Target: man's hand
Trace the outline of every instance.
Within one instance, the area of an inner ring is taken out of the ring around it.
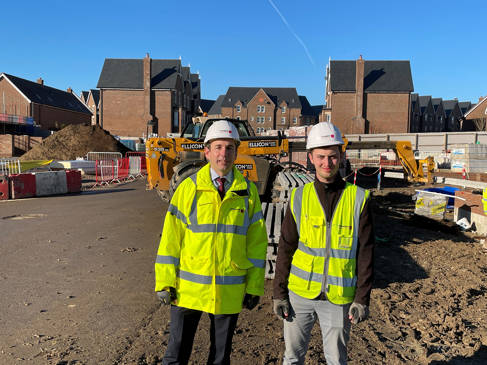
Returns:
[[[353,324],[356,324],[368,318],[369,312],[368,306],[359,303],[353,302],[350,307],[349,312],[349,318]]]
[[[289,299],[285,298],[286,299],[274,299],[273,302],[273,310],[276,315],[281,319],[287,319],[289,315],[289,311],[290,307]]]
[[[156,292],[156,295],[163,305],[170,305],[172,301],[174,301],[176,298],[176,294],[175,289],[171,287],[169,290],[164,290]]]
[[[249,294],[245,294],[243,301],[243,307],[248,308],[246,309],[251,310],[256,307],[259,302],[260,298],[261,297]]]

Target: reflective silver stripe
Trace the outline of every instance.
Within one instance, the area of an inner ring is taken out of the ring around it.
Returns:
[[[246,281],[246,276],[215,276],[215,283],[219,285],[225,285],[244,284]]]
[[[212,282],[212,277],[210,276],[201,275],[188,272],[187,271],[179,270],[177,274],[178,277],[185,280],[201,284],[211,284]]]
[[[351,252],[349,257],[355,258],[358,245],[359,222],[361,213],[361,208],[365,198],[366,193],[365,189],[358,187],[357,188],[355,199],[354,213],[353,232],[353,239]]]
[[[328,284],[343,287],[354,287],[356,286],[357,278],[356,276],[352,278],[342,278],[328,275]]]
[[[302,199],[304,188],[307,185],[303,185],[295,189],[295,191],[293,203],[293,207],[292,207],[295,218],[297,228],[298,236],[300,235],[300,227],[301,215],[302,203]]]
[[[248,258],[249,261],[252,262],[253,265],[258,268],[265,268],[265,260],[261,259],[256,259]]]
[[[221,224],[221,223],[219,224],[193,224],[186,226],[190,231],[194,233],[228,233],[242,235],[246,235],[249,228],[244,226],[230,225]]]
[[[180,261],[179,258],[172,256],[157,255],[156,262],[156,263],[161,264],[173,264],[177,266],[179,266]]]
[[[262,211],[258,211],[260,212],[255,213],[250,221],[250,224],[248,225],[251,225],[256,222],[264,218],[263,215]]]
[[[310,255],[318,257],[325,257],[326,255],[326,248],[312,248],[307,246],[302,242],[300,241],[298,245],[298,249],[307,254]],[[346,259],[355,258],[351,256],[351,254],[352,250],[336,249],[331,249],[330,252],[330,257],[342,259]]]
[[[187,220],[183,213],[179,211],[177,207],[174,205],[170,204],[168,208],[168,212],[174,215],[177,219],[181,220],[184,224],[187,224]]]
[[[341,259],[355,259],[355,257],[350,254],[352,254],[352,250],[342,249],[331,249],[331,257]]]
[[[195,283],[204,284],[211,284],[213,280],[213,276],[202,275],[196,274],[181,270],[179,270],[177,274],[178,277],[184,280],[190,281]],[[246,281],[246,276],[215,276],[215,283],[219,285],[227,285],[244,284]]]
[[[300,241],[298,245],[298,249],[307,254],[314,256],[325,257],[326,253],[326,249],[324,248],[312,248],[307,246],[302,242]]]
[[[304,280],[308,281],[312,281],[316,282],[321,283],[324,275],[313,272],[308,272],[299,268],[294,265],[291,265],[291,268],[290,273]]]
[[[195,173],[190,176],[191,179],[194,183],[196,186],[197,177],[197,173]]]

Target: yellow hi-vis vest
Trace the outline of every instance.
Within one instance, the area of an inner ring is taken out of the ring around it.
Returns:
[[[338,202],[332,215],[331,221],[327,221],[313,183],[309,183],[293,190],[290,203],[292,212],[297,228],[299,236],[299,242],[298,247],[293,256],[288,284],[288,289],[300,296],[310,299],[314,299],[324,292],[328,300],[335,304],[341,305],[353,302],[355,294],[357,280],[356,271],[356,255],[358,244],[359,219],[366,200],[369,196],[369,191],[348,183],[345,188]]]
[[[165,220],[155,266],[156,292],[172,286],[176,289],[178,306],[202,311],[214,314],[229,314],[241,312],[244,293],[261,296],[264,291],[265,262],[268,240],[260,202],[256,186],[250,182],[234,167],[233,169],[234,179],[230,188],[222,200],[211,179],[209,163],[196,173],[182,182],[172,197]]]
[[[484,215],[487,215],[487,188],[484,188],[483,191],[482,204],[483,202],[483,209]]]

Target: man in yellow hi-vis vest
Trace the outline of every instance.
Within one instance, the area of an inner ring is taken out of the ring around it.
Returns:
[[[316,181],[293,190],[282,227],[278,250],[274,283],[274,311],[280,319],[284,319],[284,335],[285,343],[284,364],[304,364],[312,327],[318,318],[322,333],[324,354],[328,365],[347,364],[347,346],[351,324],[367,319],[373,273],[374,238],[368,191],[344,181],[338,171],[341,158],[343,141],[340,131],[330,122],[322,122],[312,127],[307,140],[308,157],[316,169]]]
[[[210,336],[210,348],[208,364],[229,364],[233,334],[241,308],[254,309],[264,291],[264,275],[267,244],[267,235],[257,188],[233,166],[240,141],[236,127],[229,121],[223,120],[212,123],[205,137],[205,155],[209,163],[182,182],[173,195],[165,219],[155,267],[156,287],[157,295],[163,304],[170,305],[170,337],[162,364],[188,364],[196,330],[202,313],[208,313],[211,321]]]
[[[482,204],[483,202],[483,209],[484,215],[487,215],[487,188],[484,188],[483,191]]]

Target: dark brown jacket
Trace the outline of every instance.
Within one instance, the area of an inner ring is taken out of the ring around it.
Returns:
[[[369,198],[366,202],[360,217],[358,237],[358,244],[356,265],[357,275],[357,287],[354,301],[361,304],[369,305],[373,279],[373,270],[375,238],[373,229],[372,214]],[[281,234],[279,242],[274,283],[274,299],[282,299],[288,297],[288,280],[293,256],[298,246],[299,238],[296,225],[290,209],[289,204],[281,228]],[[345,187],[345,183],[338,174],[337,177],[331,184],[322,183],[316,178],[314,184],[321,204],[325,211],[325,218],[329,221],[341,195]],[[319,299],[325,299],[323,292]]]

